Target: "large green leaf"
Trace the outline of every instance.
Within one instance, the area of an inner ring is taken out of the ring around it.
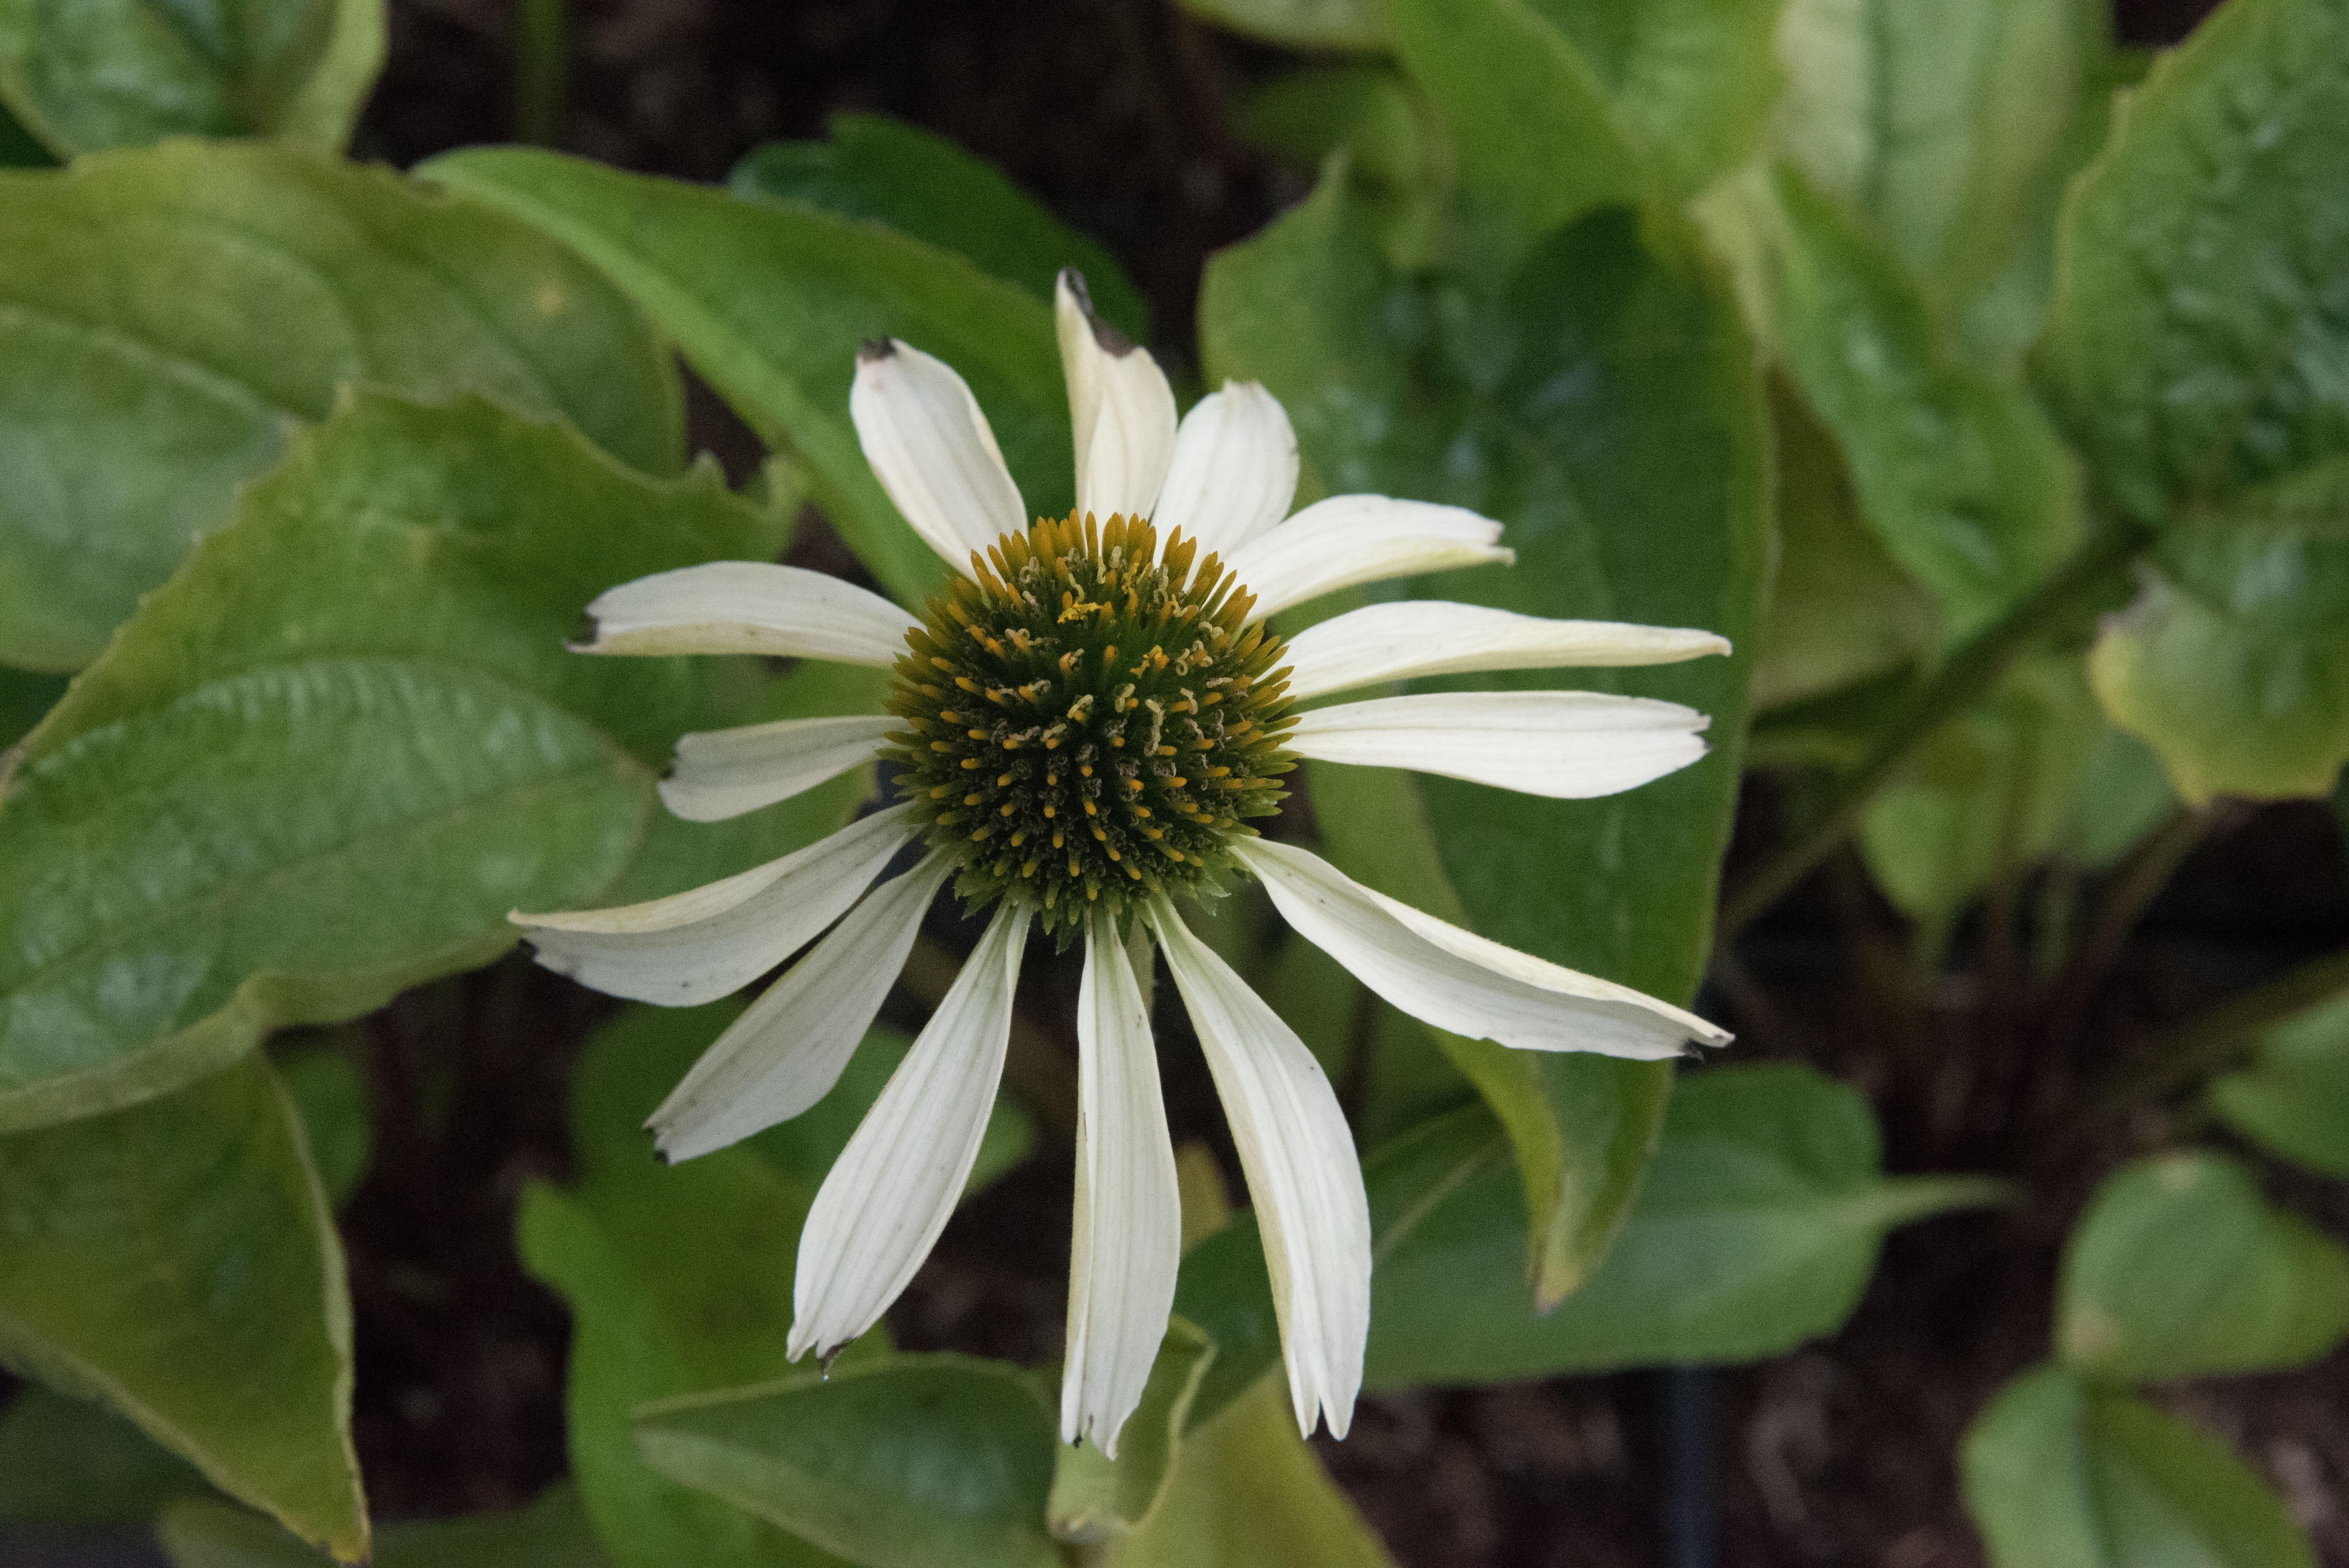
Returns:
[[[2067,199],[2044,357],[2048,381],[2111,502],[2147,525],[2163,523],[2349,449],[2349,160],[2342,157],[2340,129],[2349,119],[2349,6],[2341,0],[2231,0],[2122,100],[2111,138]]]
[[[171,136],[274,137],[320,152],[338,152],[347,140],[384,58],[386,36],[384,0],[208,0],[159,5],[154,0],[11,0],[0,7],[0,98],[60,157],[149,144]]]
[[[171,1499],[210,1491],[201,1473],[144,1435],[128,1420],[98,1405],[33,1384],[21,1389],[0,1414],[0,1523],[41,1525],[134,1524],[147,1520]]]
[[[2005,261],[2030,216],[2031,202],[2071,123],[2085,0],[1941,0],[1920,5],[1901,0],[1788,0],[1778,39],[1786,84],[1775,139],[1822,189],[1851,204],[1939,304],[1961,304]]]
[[[1563,32],[1611,94],[1621,119],[1659,156],[1681,194],[1692,193],[1745,159],[1760,136],[1778,98],[1782,77],[1772,48],[1785,0],[1528,0],[1532,6]]]
[[[1261,84],[1241,106],[1236,120],[1243,135],[1257,144],[1317,170],[1342,150],[1349,176],[1392,263],[1402,268],[1430,264],[1443,254],[1447,243],[1453,175],[1450,148],[1423,98],[1391,61],[1358,60],[1294,72]]]
[[[1345,188],[1330,179],[1307,204],[1211,263],[1202,294],[1201,339],[1210,375],[1258,377],[1288,407],[1306,458],[1328,489],[1413,496],[1465,505],[1504,522],[1518,564],[1399,585],[1403,594],[1470,600],[1525,613],[1710,627],[1740,644],[1739,655],[1652,670],[1428,683],[1430,687],[1572,686],[1678,699],[1712,715],[1717,755],[1670,779],[1609,800],[1555,801],[1457,782],[1331,767],[1311,769],[1318,820],[1333,858],[1361,881],[1526,951],[1676,999],[1691,995],[1706,958],[1717,870],[1733,808],[1764,564],[1769,487],[1767,438],[1751,349],[1728,292],[1677,222],[1605,210],[1546,241],[1497,297],[1485,300],[1454,283],[1407,281],[1386,271]],[[1574,1060],[1485,1045],[1450,1047],[1509,1125],[1534,1203],[1533,1264],[1545,1300],[1564,1294],[1604,1249],[1652,1135],[1669,1070],[1654,1064]]]
[[[1664,180],[1656,160],[1629,128],[1590,63],[1525,0],[1387,0],[1385,14],[1391,46],[1450,134],[1462,191],[1508,262],[1515,263],[1557,229],[1604,204],[1637,201],[1661,191]]]
[[[378,1532],[369,1568],[606,1568],[608,1562],[596,1544],[574,1489],[566,1482],[556,1482],[526,1508],[501,1514],[427,1521],[394,1525]],[[264,1518],[214,1500],[181,1500],[165,1509],[156,1524],[156,1536],[173,1568],[319,1568],[326,1560]]]
[[[1659,1147],[1622,1231],[1591,1278],[1547,1316],[1538,1313],[1514,1264],[1525,1213],[1518,1185],[1494,1164],[1437,1195],[1380,1258],[1376,1271],[1365,1380],[1375,1388],[1426,1382],[1476,1382],[1658,1364],[1742,1361],[1775,1355],[1836,1328],[1857,1302],[1885,1233],[1898,1224],[1995,1197],[1995,1185],[1970,1178],[1888,1178],[1881,1174],[1878,1128],[1859,1095],[1803,1067],[1718,1068],[1687,1077],[1672,1099]]]
[[[784,1377],[798,1233],[821,1180],[911,1042],[893,1030],[873,1030],[833,1092],[808,1112],[740,1146],[668,1168],[656,1161],[643,1121],[741,1006],[730,1000],[690,1009],[633,1008],[591,1037],[574,1078],[570,1125],[581,1184],[571,1191],[536,1184],[524,1193],[519,1236],[526,1266],[564,1295],[574,1316],[565,1405],[572,1467],[600,1541],[621,1568],[814,1568],[835,1559],[747,1513],[667,1480],[641,1462],[629,1429],[630,1411],[645,1402]],[[1025,1129],[1016,1111],[999,1101],[972,1182],[984,1182],[1025,1150]],[[851,1358],[877,1347],[878,1334],[848,1353]]]
[[[67,683],[62,676],[42,674],[0,666],[0,758],[7,748],[22,738],[63,696]]]
[[[981,405],[1032,514],[1059,515],[1074,493],[1067,403],[1050,309],[1023,290],[988,275],[969,261],[903,234],[797,203],[740,201],[720,191],[623,173],[591,163],[527,150],[479,150],[445,155],[419,172],[532,222],[574,247],[645,308],[698,369],[771,445],[793,450],[807,465],[816,500],[889,591],[914,604],[942,585],[947,568],[900,519],[864,461],[848,413],[857,346],[874,336],[896,336],[947,361],[966,378]]]
[[[960,254],[991,275],[1019,286],[1040,301],[1051,301],[1059,271],[1072,264],[1084,273],[1096,311],[1136,341],[1149,338],[1149,304],[1117,261],[1095,241],[1067,226],[994,165],[935,133],[882,116],[843,112],[829,119],[830,140],[768,142],[745,154],[730,173],[728,185],[739,195],[781,199],[888,225],[933,246]]]
[[[1179,0],[1184,9],[1204,19],[1270,42],[1313,49],[1361,49],[1377,47],[1382,40],[1379,0]]]
[[[94,1113],[162,1091],[239,1056],[270,1026],[357,1016],[409,983],[487,961],[514,940],[507,911],[591,903],[643,854],[657,809],[653,788],[677,731],[711,715],[712,671],[697,661],[582,659],[563,648],[585,603],[615,582],[714,557],[761,553],[767,523],[706,473],[659,482],[625,469],[562,428],[526,424],[479,400],[437,409],[360,397],[246,493],[238,524],[208,538],[26,742],[0,799],[0,1128]],[[748,849],[763,844],[762,817],[698,836]]]
[[[162,582],[195,537],[228,521],[234,487],[271,467],[302,423],[326,417],[342,385],[362,382],[433,401],[477,391],[535,417],[563,414],[616,455],[652,472],[680,467],[681,403],[675,371],[630,304],[559,246],[491,211],[418,189],[390,172],[340,164],[274,146],[177,143],[85,159],[67,170],[0,173],[0,660],[37,668],[69,670],[95,656],[142,593]]]
[[[2349,1180],[2349,997],[2318,1006],[2268,1031],[2251,1067],[2220,1078],[2210,1088],[2211,1105],[2227,1125],[2274,1153],[2336,1177]]]
[[[256,1058],[162,1099],[109,1116],[0,1139],[0,1357],[65,1391],[106,1400],[229,1492],[349,1562],[365,1557],[369,1532],[348,1427],[352,1372],[350,1313],[339,1246],[292,1101],[265,1063]]]
[[[1035,1375],[1007,1365],[953,1354],[885,1357],[823,1372],[809,1371],[766,1386],[664,1401],[637,1412],[637,1445],[647,1464],[663,1474],[746,1510],[865,1568],[926,1568],[949,1563],[972,1568],[1052,1568],[1061,1561],[1044,1525],[1057,1438],[1053,1411]]]
[[[1718,242],[1737,257],[1753,315],[1814,415],[1840,442],[1861,513],[1893,558],[1930,592],[1944,611],[1946,633],[1961,636],[1979,627],[2039,582],[2075,544],[2079,531],[2077,479],[2068,455],[2028,395],[1968,367],[1945,337],[1925,299],[1889,253],[1833,199],[1819,192],[1794,165],[1781,164],[1722,189],[1703,209]]]
[[[2118,1390],[2088,1388],[2060,1368],[2043,1368],[2016,1379],[1977,1418],[1960,1451],[1966,1503],[1986,1541],[1993,1568],[2147,1568],[2153,1564],[2194,1564],[2215,1568],[2314,1568],[2314,1560],[2282,1502],[2227,1448]]]
[[[2057,1306],[2055,1341],[2065,1364],[2091,1376],[2122,1382],[2285,1368],[2320,1359],[2349,1332],[2349,1253],[2294,1215],[2268,1206],[2248,1170],[2222,1155],[2198,1151],[2158,1157],[2127,1165],[2102,1184],[2066,1246]]]
[[[2260,798],[2327,795],[2349,754],[2349,455],[2334,457],[2220,506],[2184,516],[2163,534],[2137,603],[2106,624],[2088,663],[2095,691],[2116,723],[2150,741],[2183,796],[2199,803],[2220,792]]]

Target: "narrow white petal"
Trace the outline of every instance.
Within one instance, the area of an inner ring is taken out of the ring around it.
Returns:
[[[1172,388],[1150,355],[1095,316],[1081,273],[1064,268],[1056,286],[1056,327],[1070,398],[1074,442],[1077,511],[1104,520],[1116,513],[1146,518],[1152,514],[1164,480],[1177,429]]]
[[[1201,557],[1213,552],[1226,558],[1279,522],[1287,514],[1298,482],[1299,461],[1297,439],[1282,406],[1259,384],[1226,382],[1223,389],[1200,399],[1183,418],[1154,518],[1162,540],[1178,531],[1198,542]]]
[[[1315,710],[1301,716],[1284,744],[1299,755],[1325,761],[1414,769],[1551,798],[1587,799],[1629,789],[1692,763],[1704,756],[1707,717],[1676,703],[1585,692],[1505,692],[1420,695],[1367,700]]]
[[[1150,920],[1202,1044],[1232,1131],[1261,1229],[1288,1366],[1293,1405],[1302,1432],[1309,1436],[1318,1418],[1326,1418],[1333,1437],[1345,1436],[1360,1385],[1370,1310],[1371,1236],[1365,1191],[1352,1140],[1332,1088],[1307,1047],[1224,961],[1188,931],[1164,898],[1153,903]]]
[[[1629,666],[1659,665],[1732,652],[1729,641],[1710,632],[1605,622],[1544,619],[1489,607],[1443,601],[1412,601],[1369,605],[1320,622],[1290,639],[1286,657],[1291,672],[1288,693],[1297,700],[1370,685],[1444,674],[1577,666]]]
[[[889,601],[841,579],[799,568],[751,562],[717,562],[649,576],[611,589],[586,606],[595,630],[590,641],[571,645],[577,653],[636,655],[747,654],[810,658],[887,667],[905,652],[905,634],[917,621]]]
[[[767,989],[709,1048],[647,1121],[659,1152],[674,1161],[720,1149],[805,1110],[828,1093],[873,1020],[901,969],[926,910],[955,863],[945,852],[934,852],[914,870],[874,889],[802,960]]]
[[[1087,1437],[1113,1459],[1119,1433],[1141,1399],[1172,1308],[1181,1250],[1180,1201],[1172,1144],[1164,1111],[1146,1001],[1136,983],[1134,967],[1110,922],[1097,920],[1088,931],[1079,1004],[1080,1093],[1071,1271],[1061,1418],[1062,1441]]]
[[[873,758],[902,722],[884,715],[789,720],[686,735],[678,740],[674,772],[658,786],[661,798],[671,813],[693,821],[727,820],[794,796]]]
[[[1350,585],[1476,564],[1513,562],[1515,552],[1497,544],[1502,525],[1464,509],[1367,495],[1333,497],[1310,506],[1240,549],[1228,562],[1243,585],[1257,595],[1257,614],[1262,616]]]
[[[981,941],[824,1181],[809,1214],[798,1253],[788,1357],[795,1360],[812,1348],[825,1353],[868,1330],[910,1281],[943,1229],[966,1184],[991,1110],[1007,1051],[1016,984],[1030,915],[1024,907],[999,908]]]
[[[944,362],[895,339],[868,345],[860,353],[849,407],[862,449],[877,480],[913,529],[957,571],[968,571],[972,552],[983,552],[1005,533],[1021,530],[1027,522],[1022,502],[983,413],[961,377]]]
[[[1235,845],[1239,861],[1262,880],[1283,918],[1393,1006],[1442,1029],[1523,1049],[1586,1051],[1650,1060],[1681,1055],[1687,1044],[1723,1045],[1731,1035],[1700,1017],[1625,986],[1564,968],[1449,924],[1349,879],[1319,857],[1293,846],[1253,839]]]
[[[909,807],[898,806],[863,819],[796,852],[711,884],[647,903],[598,910],[540,913],[512,913],[509,920],[524,926],[540,965],[608,994],[673,1006],[694,1006],[732,993],[781,962],[849,908],[920,827]]]

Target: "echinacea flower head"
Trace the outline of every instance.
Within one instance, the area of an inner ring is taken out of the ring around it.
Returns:
[[[1164,956],[1222,1099],[1263,1237],[1299,1426],[1345,1434],[1360,1384],[1370,1308],[1371,1233],[1358,1155],[1331,1086],[1297,1034],[1185,922],[1179,906],[1254,877],[1284,919],[1396,1007],[1446,1030],[1514,1047],[1660,1058],[1729,1037],[1705,1020],[1630,989],[1516,952],[1388,898],[1255,825],[1278,815],[1296,760],[1408,768],[1560,799],[1631,789],[1702,757],[1704,717],[1676,704],[1570,690],[1381,696],[1299,710],[1295,705],[1353,688],[1459,672],[1659,664],[1729,651],[1709,632],[1537,618],[1445,601],[1383,602],[1331,617],[1284,642],[1266,617],[1341,587],[1512,560],[1496,522],[1456,508],[1364,495],[1330,498],[1290,516],[1299,451],[1284,410],[1260,386],[1228,383],[1183,416],[1151,356],[1095,321],[1076,275],[1063,273],[1055,304],[1076,449],[1076,509],[1065,518],[1030,518],[976,400],[952,368],[903,342],[873,343],[859,357],[850,411],[873,470],[907,521],[959,574],[916,615],[843,580],[781,565],[719,562],[619,585],[591,603],[593,654],[753,653],[877,665],[894,674],[885,714],[772,723],[683,738],[663,799],[680,817],[717,820],[772,804],[876,758],[893,760],[894,801],[807,848],[710,885],[636,906],[515,916],[544,965],[609,993],[678,1006],[727,995],[807,948],[709,1048],[648,1121],[663,1155],[681,1160],[724,1147],[812,1107],[830,1090],[869,1026],[942,889],[988,917],[984,935],[818,1191],[798,1252],[789,1354],[829,1353],[869,1329],[910,1281],[944,1227],[971,1171],[1005,1061],[1020,962],[1032,929],[1082,943],[1076,1191],[1061,1430],[1110,1451],[1140,1398],[1172,1307],[1180,1249],[1179,1196],[1149,1016],[1153,953]]]

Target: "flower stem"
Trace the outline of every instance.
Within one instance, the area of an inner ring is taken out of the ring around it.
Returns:
[[[1961,645],[1888,724],[1868,757],[1840,780],[1820,817],[1725,898],[1720,917],[1719,940],[1731,940],[1823,861],[1849,834],[1868,803],[1896,775],[1913,749],[1940,726],[1989,691],[2018,653],[2035,637],[2066,622],[2090,596],[2103,590],[2132,562],[2147,539],[2135,527],[2116,525],[2096,531],[2033,593]]]

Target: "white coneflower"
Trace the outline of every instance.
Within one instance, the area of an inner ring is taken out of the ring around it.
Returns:
[[[799,1250],[789,1354],[826,1353],[868,1330],[910,1281],[948,1219],[975,1159],[1005,1058],[1020,957],[1032,923],[1083,939],[1075,1219],[1061,1427],[1109,1451],[1141,1396],[1172,1305],[1179,1256],[1178,1187],[1137,957],[1154,941],[1198,1031],[1259,1218],[1299,1429],[1345,1433],[1360,1383],[1370,1301],[1371,1233],[1357,1155],[1332,1088],[1299,1037],[1180,919],[1174,901],[1253,873],[1288,922],[1396,1006],[1441,1028],[1522,1048],[1662,1058],[1726,1033],[1653,997],[1510,950],[1362,887],[1309,851],[1259,837],[1246,820],[1276,814],[1294,758],[1407,768],[1556,798],[1593,797],[1634,787],[1702,757],[1704,716],[1668,702],[1569,691],[1399,696],[1294,712],[1295,702],[1352,687],[1452,672],[1665,663],[1728,650],[1712,633],[1535,618],[1447,602],[1387,603],[1334,616],[1283,645],[1263,617],[1345,585],[1513,559],[1495,521],[1447,506],[1367,496],[1333,497],[1288,518],[1299,458],[1286,413],[1259,385],[1228,384],[1182,418],[1153,358],[1098,323],[1072,272],[1058,287],[1058,326],[1074,424],[1076,511],[1030,523],[979,407],[952,368],[903,342],[874,343],[861,354],[850,407],[866,459],[909,524],[962,574],[918,616],[839,579],[786,566],[724,562],[620,585],[591,604],[595,654],[753,653],[890,667],[887,716],[796,720],[684,738],[662,797],[679,816],[713,820],[773,803],[877,757],[895,760],[897,802],[790,856],[699,889],[623,909],[517,915],[544,965],[606,992],[679,1006],[728,995],[822,936],[705,1054],[648,1122],[669,1159],[709,1153],[809,1109],[830,1090],[903,965],[925,912],[950,878],[967,909],[994,909],[981,941],[820,1189]],[[915,867],[873,888],[893,856],[917,841],[929,848]]]

